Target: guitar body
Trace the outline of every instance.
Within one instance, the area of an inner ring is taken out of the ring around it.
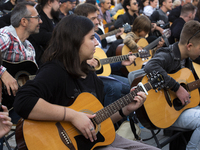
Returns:
[[[120,35],[121,39],[125,39],[125,38],[127,34],[128,33],[124,33]]]
[[[35,75],[35,74],[38,69],[37,65],[32,61],[28,60],[26,60],[19,62],[10,62],[3,60],[3,66],[7,68],[7,70],[17,81],[19,85],[20,86],[24,85],[27,80],[29,80],[29,76],[31,75]]]
[[[106,53],[101,49],[102,48],[96,47],[95,52],[93,57],[97,60],[99,65],[95,68],[96,72],[97,72],[97,76],[109,76],[111,73],[111,68],[110,64],[106,64],[102,65],[101,66],[100,59],[107,58],[107,57]]]
[[[105,33],[108,33],[109,31],[109,27],[105,27],[104,30]],[[103,21],[103,25],[106,25],[107,23],[105,19],[103,19],[102,23]]]
[[[135,64],[129,65],[131,66],[126,66],[126,69],[129,71],[127,72],[131,72],[142,68],[143,63],[148,61],[151,57],[146,58],[145,60],[141,58],[140,59],[139,57],[135,59]],[[137,43],[137,45],[143,48],[148,45],[148,43],[146,39],[145,38],[141,38]],[[130,50],[125,44],[122,49],[122,55],[125,55],[129,53],[130,51]]]
[[[200,65],[194,62],[192,62],[193,64],[193,66],[198,77],[200,78]]]
[[[67,122],[58,122],[42,121],[24,120],[23,127],[22,125],[23,131],[23,136],[26,146],[28,150],[36,150],[34,149],[44,150],[48,149],[49,150],[69,150],[67,149],[74,150],[72,149],[81,150],[91,150],[98,146],[103,146],[111,144],[114,141],[115,137],[115,130],[112,122],[110,118],[107,119],[101,123],[99,125],[95,124],[95,128],[97,135],[97,140],[93,142],[90,142],[90,140],[86,139],[71,123]],[[89,93],[83,93],[79,95],[75,101],[69,108],[73,109],[77,111],[84,112],[90,114],[92,114],[99,110],[103,108],[103,107],[96,97]],[[63,141],[61,139],[58,128],[56,124],[57,123],[59,123],[66,132],[67,136],[67,140],[70,143],[65,145]],[[17,144],[20,145],[23,143],[23,139],[20,139],[16,137]],[[17,130],[16,132],[20,130],[19,126],[17,124]]]
[[[155,91],[154,90],[150,90],[148,94],[148,96],[145,102],[144,103],[144,107],[143,111],[145,111],[148,117],[147,120],[144,120],[144,118],[138,118],[145,127],[145,121],[148,121],[148,119],[150,120],[152,124],[159,128],[167,128],[171,126],[178,118],[183,111],[189,108],[192,108],[198,106],[199,102],[199,93],[198,89],[192,90],[194,91],[189,92],[191,97],[191,102],[180,109],[176,103],[180,101],[176,96],[175,92],[171,91],[172,90],[167,90],[169,95],[170,101],[170,102],[167,101],[168,97],[164,94],[166,93],[163,89],[155,93]],[[192,73],[189,69],[185,68],[184,68],[173,74],[169,75],[173,78],[183,86],[186,85],[191,82],[195,81],[194,77]],[[146,83],[148,80],[146,76],[142,79],[142,83]],[[149,126],[148,128],[153,128],[153,126]]]

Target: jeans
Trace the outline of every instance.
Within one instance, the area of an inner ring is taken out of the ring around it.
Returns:
[[[173,126],[182,128],[194,130],[194,131],[190,139],[190,140],[187,145],[186,150],[199,150],[200,148],[200,106],[196,106],[198,107],[191,108],[184,111],[182,113],[173,125]]]
[[[111,78],[107,78],[103,77],[105,78],[100,77],[100,78],[103,82],[104,86],[104,91],[105,95],[104,100],[104,106],[106,106],[121,98],[123,96],[129,93],[130,91],[130,86],[127,78],[121,76],[115,75],[110,75]]]

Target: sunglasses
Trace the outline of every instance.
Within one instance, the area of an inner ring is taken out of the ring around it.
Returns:
[[[139,2],[134,2],[133,5],[137,5],[138,3]]]
[[[200,30],[199,30],[189,38],[187,44],[188,45],[190,40],[200,32]]]

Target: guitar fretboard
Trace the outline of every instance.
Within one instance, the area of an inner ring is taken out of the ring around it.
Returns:
[[[188,83],[188,90],[191,91],[192,91],[200,87],[200,79],[195,81],[194,81],[190,83]]]
[[[128,60],[129,58],[128,57],[132,55],[136,55],[134,56],[139,57],[139,54],[137,53],[133,53],[135,54],[130,54],[126,55],[116,56],[103,59],[100,59],[100,62],[103,66],[105,64],[109,64],[122,61],[124,60]]]
[[[125,106],[134,101],[134,97],[136,96],[139,91],[143,91],[144,92],[143,88],[139,86],[137,86],[137,88],[133,91],[132,91],[128,94],[124,96],[118,100],[109,105],[102,109],[96,112],[96,118],[95,116],[94,121],[98,124],[99,124],[105,120]],[[144,86],[146,90],[147,91],[148,91],[153,88],[152,87],[150,83],[149,82],[144,85]]]
[[[111,31],[105,34],[99,35],[101,36],[101,40],[105,39],[107,36],[115,35],[117,33],[122,31],[120,29],[116,29],[116,30]]]
[[[158,43],[161,39],[161,37],[158,38],[145,47],[143,49],[147,51],[148,51],[157,45]]]

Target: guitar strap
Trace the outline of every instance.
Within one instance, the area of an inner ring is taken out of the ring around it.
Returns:
[[[134,135],[137,140],[141,140],[141,137],[138,136],[136,132],[135,123],[137,123],[138,122],[135,115],[133,114],[135,113],[131,113],[129,116],[129,118],[131,129]]]

